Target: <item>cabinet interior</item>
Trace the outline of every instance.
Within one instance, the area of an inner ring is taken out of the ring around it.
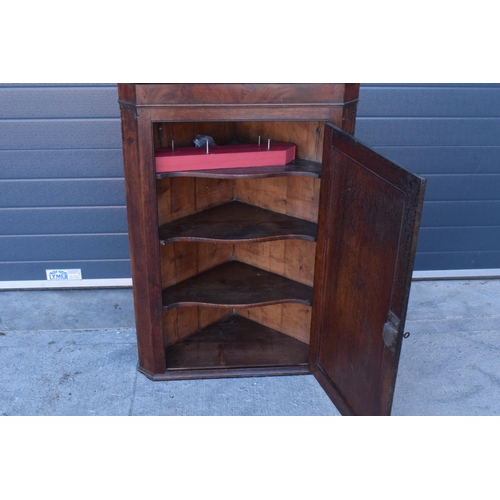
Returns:
[[[199,369],[219,367],[243,367],[300,364],[307,364],[311,322],[311,306],[316,250],[316,239],[320,186],[319,172],[323,147],[324,122],[169,122],[152,124],[155,148],[170,147],[173,139],[176,147],[191,147],[194,136],[198,134],[210,135],[220,145],[239,143],[256,143],[260,134],[263,145],[267,140],[293,142],[296,146],[296,157],[318,165],[318,175],[286,174],[260,176],[260,166],[245,176],[235,170],[226,176],[210,177],[214,171],[200,173],[157,174],[156,184],[160,246],[161,281],[164,292],[163,327],[167,369]],[[228,219],[238,209],[244,211],[248,205],[291,217],[290,224],[279,220],[279,232],[261,235],[235,225],[234,236],[228,236],[220,226],[222,211],[214,212],[213,224],[202,218],[203,235],[185,236],[179,232],[195,219],[180,220],[198,213],[208,217],[207,211],[228,204]],[[231,302],[239,292],[235,284],[226,301],[201,299],[195,280],[214,269],[224,269],[225,264],[230,282],[235,273],[242,277],[241,286],[249,289],[248,299],[236,304]],[[293,281],[283,285],[283,297],[275,296],[280,285],[273,286],[268,297],[265,286],[252,286],[250,278],[246,278],[247,267],[230,267],[235,263],[240,263],[272,274]],[[210,234],[211,226],[220,228]],[[263,328],[251,328],[256,324]],[[192,282],[192,287],[183,288]]]

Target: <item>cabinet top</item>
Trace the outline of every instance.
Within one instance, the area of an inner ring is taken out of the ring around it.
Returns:
[[[356,101],[359,95],[359,84],[255,84],[118,84],[119,99],[122,104],[126,104],[143,107],[169,106],[178,105],[188,106],[225,105],[289,105],[295,106],[304,105],[341,106],[347,102]]]

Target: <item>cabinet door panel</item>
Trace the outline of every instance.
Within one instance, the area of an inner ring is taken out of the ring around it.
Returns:
[[[332,400],[343,414],[376,415],[390,414],[411,280],[425,181],[382,157],[341,130],[328,123],[325,132],[321,194],[311,340],[311,369]]]

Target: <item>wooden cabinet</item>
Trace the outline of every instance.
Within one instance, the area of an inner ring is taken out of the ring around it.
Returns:
[[[406,313],[425,182],[361,144],[353,137],[359,84],[119,84],[129,231],[140,371],[154,380],[193,378],[255,376],[313,373],[342,414],[390,415]],[[196,134],[211,135],[218,144],[256,143],[258,137],[295,143],[298,158],[289,165],[279,166],[155,173],[155,149],[175,143],[175,147],[191,146]]]

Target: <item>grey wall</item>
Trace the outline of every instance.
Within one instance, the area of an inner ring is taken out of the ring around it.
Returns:
[[[84,279],[129,278],[130,273],[117,90],[115,85],[0,85],[0,281],[46,280],[45,268],[81,268]],[[362,85],[356,136],[385,156],[428,179],[428,185],[416,266],[416,270],[500,268],[500,86],[414,85]]]
[[[83,279],[114,278],[130,277],[130,269],[125,204],[120,124],[116,85],[68,86],[0,86],[0,281],[46,280],[45,270],[56,268],[81,268]]]
[[[416,264],[416,270],[483,269],[500,269],[500,85],[444,85],[361,85],[356,136],[385,156],[428,179]]]

